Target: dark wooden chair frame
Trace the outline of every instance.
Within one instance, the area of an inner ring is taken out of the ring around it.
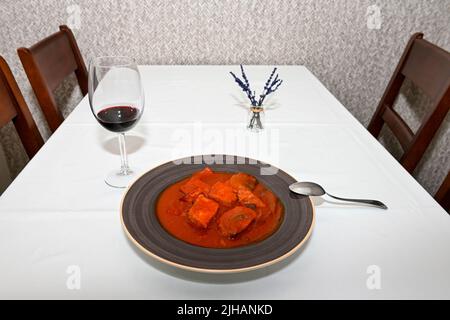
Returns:
[[[0,128],[10,121],[12,121],[22,142],[26,152],[30,159],[37,153],[39,149],[43,146],[44,142],[35,122],[13,75],[6,61],[0,55],[0,86],[2,86],[2,90],[0,92]]]
[[[444,119],[450,107],[450,53],[425,40],[422,33],[416,33],[411,37],[379,104],[373,117],[368,127],[368,131],[377,139],[385,122],[402,145],[404,153],[399,161],[408,172],[412,173],[418,164]],[[415,134],[397,112],[392,108],[395,102],[406,77],[423,90],[425,94],[431,98],[432,105]]]
[[[71,29],[66,26],[59,26],[60,31],[53,34],[28,48],[23,47],[18,49],[18,54],[34,92],[51,130],[53,132],[60,126],[64,119],[56,103],[54,91],[69,74],[75,73],[83,96],[87,94],[88,90],[88,73],[83,59]]]

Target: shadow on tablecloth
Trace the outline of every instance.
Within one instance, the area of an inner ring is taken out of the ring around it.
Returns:
[[[216,284],[229,284],[247,282],[266,277],[279,271],[285,268],[301,255],[309,243],[309,238],[304,245],[289,257],[273,265],[259,269],[251,271],[237,273],[223,274],[212,274],[196,272],[180,269],[170,265],[165,264],[146,254],[140,250],[127,238],[127,241],[131,248],[135,251],[138,256],[152,267],[162,272],[171,276],[185,280],[196,282]]]

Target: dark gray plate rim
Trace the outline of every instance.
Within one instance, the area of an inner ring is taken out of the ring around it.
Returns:
[[[179,163],[188,159],[201,159],[201,163],[188,164],[196,169],[190,171],[196,171],[202,167],[209,166],[213,168],[218,165],[225,166],[225,164],[210,163],[202,159],[212,159],[211,157],[226,159],[233,158],[242,161],[237,164],[231,164],[238,167],[234,171],[246,172],[246,166],[255,168],[259,170],[263,167],[275,168],[277,172],[274,176],[282,177],[281,183],[285,184],[282,190],[289,190],[288,185],[296,180],[283,171],[263,162],[243,157],[224,155],[201,155],[170,161],[160,165],[142,174],[128,187],[123,195],[120,207],[120,213],[121,223],[125,233],[132,243],[139,249],[147,255],[163,263],[186,270],[205,273],[232,273],[250,271],[269,266],[279,262],[289,257],[304,245],[311,235],[315,222],[315,208],[310,198],[295,195],[287,191],[280,194],[280,190],[274,190],[273,186],[270,179],[266,179],[262,181],[261,177],[256,177],[273,191],[280,199],[285,207],[284,217],[282,224],[284,226],[289,225],[289,220],[296,215],[302,214],[307,217],[303,219],[304,226],[302,231],[283,237],[284,240],[289,239],[290,244],[281,252],[272,254],[267,257],[261,257],[255,263],[255,259],[249,258],[248,261],[241,261],[238,266],[232,264],[215,265],[213,267],[196,263],[182,258],[178,259],[177,254],[183,254],[183,250],[177,250],[177,253],[167,256],[156,251],[160,251],[151,248],[132,234],[136,232],[129,229],[127,218],[124,217],[124,205],[130,194],[130,190],[135,193],[139,191],[133,190],[138,183],[142,179],[156,171],[177,166],[181,168]],[[205,248],[189,244],[177,239],[164,230],[167,235],[179,246],[184,247],[184,250],[195,250],[203,256],[208,256],[208,253],[213,253],[214,259],[217,259],[217,252],[225,256],[228,251],[231,256],[237,251],[242,248],[251,254],[253,248],[261,247],[261,250],[267,251],[269,244],[273,247],[271,243],[272,237],[284,229],[280,226],[278,230],[271,236],[255,245],[250,245],[242,247],[229,249],[223,249]],[[298,204],[300,202],[304,212],[293,212],[290,208],[299,209]],[[180,176],[168,183],[166,187],[179,180]],[[224,167],[224,171],[231,171]],[[163,252],[168,248],[163,248]]]

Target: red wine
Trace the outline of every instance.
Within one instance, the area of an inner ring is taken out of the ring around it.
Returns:
[[[102,126],[108,130],[115,132],[123,132],[128,130],[132,128],[136,123],[140,116],[140,112],[137,108],[130,106],[114,106],[105,108],[97,113],[97,119]]]

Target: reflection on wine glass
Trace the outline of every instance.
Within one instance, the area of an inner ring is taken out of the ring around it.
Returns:
[[[139,71],[133,59],[128,57],[118,57],[111,56],[94,58],[89,65],[89,101],[91,109],[98,122],[105,128],[110,131],[118,133],[119,145],[121,157],[121,169],[107,175],[105,182],[112,187],[125,188],[134,179],[135,175],[128,165],[127,155],[125,141],[125,132],[133,128],[141,117],[144,109],[144,95]]]

